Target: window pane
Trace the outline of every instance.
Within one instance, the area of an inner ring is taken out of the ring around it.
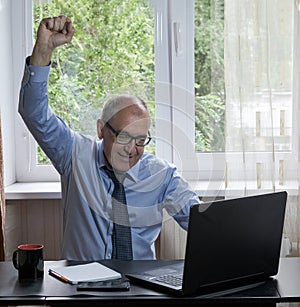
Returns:
[[[147,0],[112,0],[108,1],[88,0],[78,0],[75,7],[72,0],[58,0],[56,1],[36,1],[34,9],[35,38],[37,28],[42,18],[59,15],[63,12],[72,19],[76,32],[71,44],[56,49],[52,59],[52,67],[49,82],[49,94],[50,104],[53,110],[68,123],[71,128],[82,133],[96,136],[96,121],[99,116],[104,102],[112,95],[126,92],[140,96],[148,102],[154,125],[154,11]],[[39,148],[38,153],[38,164],[50,163]],[[152,141],[146,149],[151,152],[155,152],[155,145]],[[154,131],[150,133],[155,136]]]
[[[196,151],[203,152],[213,152],[224,151],[224,128],[225,104],[224,81],[224,38],[223,34],[224,30],[224,0],[207,1],[201,0],[195,0],[195,13],[194,17],[195,33],[194,43],[195,47],[195,119],[195,141]]]
[[[226,110],[226,151],[238,151],[245,150],[257,152],[271,151],[274,147],[275,151],[292,151],[292,100],[293,38],[293,3],[288,0],[269,1],[195,0],[195,146],[197,152],[213,152],[224,151],[225,145],[225,108]],[[226,57],[226,65],[224,65],[224,53]],[[243,109],[240,108],[240,103],[244,105]],[[226,92],[225,89],[225,74],[226,76]],[[223,39],[226,33],[226,41]]]
[[[278,152],[282,151],[289,152],[292,148],[292,111],[293,35],[293,2],[286,0],[247,1],[238,0],[234,1],[226,1],[225,10],[226,34],[225,62],[226,72],[226,151],[270,152],[274,150]]]

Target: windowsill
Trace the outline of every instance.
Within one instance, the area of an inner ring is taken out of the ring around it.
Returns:
[[[30,199],[61,199],[61,182],[29,182],[27,183],[15,183],[6,187],[5,190],[5,197],[7,200]]]
[[[26,183],[15,183],[6,187],[5,190],[5,198],[8,200],[31,199],[61,199],[61,186],[60,182],[31,182]],[[190,184],[193,189],[203,198],[208,197],[225,197],[225,186],[223,181],[191,181]],[[244,187],[242,183],[237,182],[227,187],[226,194],[233,196],[240,196],[244,194]],[[291,195],[297,195],[298,191],[298,186],[297,181],[291,181],[286,185],[276,185],[276,190],[286,190]],[[259,191],[256,186],[256,182],[250,182],[247,186],[247,190],[248,194],[254,194],[264,192],[273,192],[270,187],[266,188],[262,187]]]
[[[236,181],[231,183],[225,188],[225,181],[193,181],[189,182],[192,188],[201,196],[209,196],[207,197],[215,196],[223,196],[227,195],[234,196],[234,195],[239,196],[244,195],[245,191],[249,194],[268,193],[274,190],[269,182],[268,183],[262,182],[260,188],[257,187],[257,182],[253,180],[254,181],[248,181],[246,187],[244,182]],[[283,190],[288,192],[290,196],[293,195],[298,195],[298,181],[294,180],[286,181],[283,185],[277,182],[275,185],[275,191],[281,191]]]

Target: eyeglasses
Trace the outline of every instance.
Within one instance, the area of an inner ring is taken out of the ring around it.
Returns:
[[[132,142],[132,140],[135,140],[135,145],[140,147],[144,147],[149,144],[151,140],[151,136],[149,130],[148,132],[148,136],[141,136],[133,137],[126,132],[120,132],[116,131],[107,121],[106,125],[115,136],[115,141],[119,144],[126,145]]]

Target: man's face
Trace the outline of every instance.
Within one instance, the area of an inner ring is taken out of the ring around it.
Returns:
[[[136,146],[135,139],[133,139],[127,144],[120,144],[116,141],[116,137],[112,130],[106,125],[102,128],[104,152],[108,161],[115,170],[123,172],[127,171],[139,161],[144,151],[144,147]],[[124,109],[118,113],[109,121],[109,125],[119,134],[123,133],[134,138],[137,137],[147,137],[150,125],[150,119],[147,112],[143,110],[142,114],[137,114],[133,111],[136,106],[131,106]]]

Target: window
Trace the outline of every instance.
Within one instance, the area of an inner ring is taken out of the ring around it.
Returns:
[[[149,8],[139,12],[138,16],[145,14],[150,22],[146,24],[139,24],[137,31],[147,32],[152,37],[154,46],[153,63],[138,62],[133,58],[114,60],[119,66],[126,62],[138,66],[135,71],[130,65],[127,72],[146,73],[154,78],[139,84],[143,86],[139,89],[136,84],[123,84],[116,80],[118,75],[108,75],[108,67],[99,75],[107,77],[105,81],[99,79],[99,87],[85,87],[81,80],[91,78],[86,75],[77,75],[75,71],[65,79],[51,71],[51,79],[60,79],[53,91],[61,92],[67,97],[74,97],[74,89],[81,90],[80,99],[68,99],[73,117],[69,117],[68,109],[60,109],[61,115],[70,125],[93,134],[95,119],[85,121],[78,118],[91,116],[82,112],[75,113],[78,102],[86,107],[91,101],[101,102],[95,108],[99,107],[111,90],[118,91],[129,89],[141,92],[151,98],[154,123],[155,146],[151,150],[155,151],[159,156],[175,163],[184,176],[190,180],[215,180],[224,178],[226,167],[224,151],[225,115],[229,118],[227,112],[231,96],[227,94],[225,80],[229,75],[224,67],[231,68],[225,65],[223,56],[227,49],[224,38],[224,24],[228,23],[226,14],[231,14],[230,10],[232,1],[227,0],[144,0],[139,8]],[[17,181],[57,181],[60,177],[50,165],[38,165],[37,160],[37,145],[17,115],[16,134],[17,152],[25,153],[17,161]],[[25,56],[29,55],[32,49],[34,24],[32,14],[35,5],[47,2],[50,6],[51,1],[35,1],[31,0],[21,1],[13,0],[14,12],[20,16],[16,17],[14,47],[18,52],[14,66],[16,73],[16,88],[18,88]],[[291,101],[292,81],[273,94],[281,101],[288,101],[280,108],[276,119],[279,131],[284,120],[284,130],[290,135],[284,138],[279,136],[276,150],[291,154],[293,140],[291,135],[292,119]],[[88,40],[78,38],[76,51],[70,47],[68,56],[74,60],[76,65],[87,65],[86,71],[99,76],[98,63],[92,64],[85,48],[80,49],[81,44],[91,44],[96,36]],[[80,24],[78,10],[92,11],[89,5],[94,1],[79,1],[70,11],[71,17]],[[123,1],[113,0],[104,8],[131,15]],[[292,72],[292,41],[284,54],[290,70],[286,72],[288,81]],[[254,127],[263,125],[264,119],[258,109],[248,123]],[[132,52],[141,57],[152,50],[148,46],[145,50],[140,46]],[[88,46],[104,61],[105,55],[102,50]],[[284,17],[291,16],[291,6],[286,6]],[[61,54],[57,54],[55,65],[60,65]],[[119,89],[108,86],[115,82],[121,85]],[[126,47],[117,45],[110,45],[111,50]],[[115,37],[114,44],[126,38]],[[237,20],[236,16],[229,16],[232,23]],[[87,122],[92,126],[75,126]],[[273,48],[274,58],[278,55],[277,50]],[[280,86],[280,78],[273,83]],[[114,27],[110,19],[107,25]],[[80,36],[80,27],[75,35]],[[136,3],[139,1],[127,1],[126,3]],[[208,79],[201,83],[206,75]],[[102,11],[99,5],[98,14]],[[95,85],[91,81],[88,85]],[[292,40],[292,31],[289,36]],[[124,56],[127,50],[123,50]]]
[[[216,78],[213,74],[217,69],[215,65],[217,60],[213,52],[222,53],[224,47],[219,42],[217,51],[214,45],[215,41],[211,32],[205,33],[206,37],[200,37],[202,27],[206,28],[210,21],[210,29],[214,29],[217,23],[219,31],[223,28],[223,16],[210,16],[214,10],[213,3],[224,3],[220,1],[203,1],[199,0],[191,1],[172,0],[168,2],[168,45],[164,46],[169,52],[164,60],[168,63],[169,79],[166,77],[158,80],[162,87],[166,87],[165,92],[156,94],[156,103],[169,100],[169,104],[163,104],[160,108],[167,113],[163,118],[156,121],[157,131],[164,131],[164,142],[170,146],[162,146],[162,153],[157,149],[160,155],[167,153],[166,157],[172,160],[185,177],[190,180],[214,180],[223,178],[224,168],[224,154],[215,146],[201,146],[203,138],[200,134],[199,126],[203,126],[202,119],[198,112],[204,104],[203,100],[214,105],[225,95],[220,91],[217,96],[212,97],[216,89],[212,86]],[[209,50],[201,54],[211,59],[207,61],[209,77],[205,83],[211,92],[203,90],[200,83],[196,83],[199,79],[198,71],[203,70],[202,63],[199,59],[201,52],[194,48],[200,48],[199,44],[205,49],[209,43]],[[202,20],[205,25],[199,23],[203,13],[200,8],[205,8],[209,15]],[[208,120],[205,127],[212,131],[216,131],[216,127],[208,126],[212,123]],[[220,62],[218,70],[223,71],[222,64]],[[222,85],[223,74],[221,74],[220,81]],[[163,98],[158,97],[161,93]],[[217,141],[220,136],[216,135]],[[222,147],[224,137],[221,141]],[[163,51],[159,54],[163,56]]]

